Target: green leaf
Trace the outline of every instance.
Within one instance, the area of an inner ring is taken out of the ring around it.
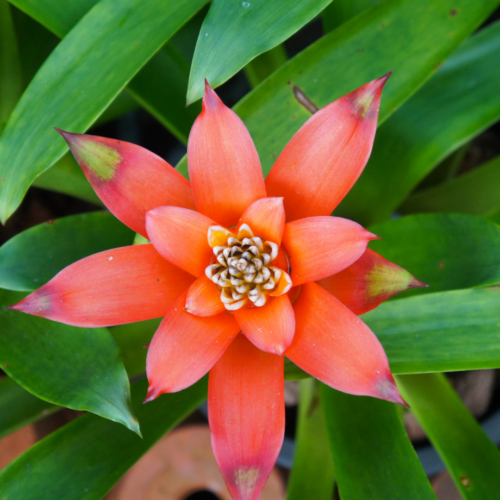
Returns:
[[[442,374],[431,374],[427,375],[398,377],[398,384],[404,397],[410,405],[412,411],[443,460],[462,496],[466,500],[496,500],[500,498],[500,452],[486,435]]]
[[[18,47],[11,14],[10,7],[7,0],[0,0],[0,135],[11,113],[21,95],[23,89],[21,69],[19,58]]]
[[[19,50],[23,79],[23,91],[46,59],[59,43],[59,39],[52,33],[28,15],[18,9],[12,9],[14,23]]]
[[[120,350],[124,365],[129,377],[133,377],[145,373],[146,369],[146,365],[147,347],[151,341],[154,334],[163,318],[149,320],[133,323],[110,327],[108,328],[115,340]]]
[[[324,416],[320,396],[320,383],[314,379],[300,381],[300,394],[299,413],[295,441],[295,452],[293,465],[288,484],[287,500],[302,500],[306,499],[323,500],[331,500],[333,494],[334,476],[333,462],[329,447]]]
[[[70,30],[90,9],[100,1],[98,0],[65,0],[63,9],[57,0],[9,0],[11,3],[46,27],[60,38],[64,37]]]
[[[59,219],[38,225],[19,234],[8,241],[0,249],[0,288],[19,291],[33,291],[52,279],[57,273],[70,264],[87,256],[106,250],[133,244],[134,233],[120,222],[109,212],[93,212]]]
[[[369,229],[383,239],[370,242],[370,247],[388,259],[405,268],[421,280],[428,284],[430,288],[421,288],[416,291],[406,292],[404,296],[480,286],[492,285],[500,282],[500,227],[492,222],[476,216],[453,214],[425,214],[404,217],[373,226]]]
[[[284,0],[275,0],[271,2],[263,0],[238,1],[224,0],[214,0],[200,30],[190,73],[187,100],[189,104],[201,98],[204,90],[204,82],[206,78],[214,89],[226,81],[257,56],[275,47],[288,38],[316,16],[329,4],[332,0],[306,0],[291,2]]]
[[[129,399],[130,395],[128,379],[115,342],[107,330],[103,328],[77,328],[6,309],[21,300],[25,294],[0,290],[0,324],[2,324],[2,334],[0,338],[0,367],[19,384],[34,395],[51,403],[78,410],[89,411],[105,418],[121,423],[135,432],[139,433],[139,425],[131,410]]]
[[[500,368],[500,290],[496,287],[491,289],[461,290],[431,294],[383,303],[376,309],[365,314],[361,318],[374,332],[382,343],[389,360],[392,372],[396,374],[409,374],[494,368]]]
[[[397,406],[392,403],[373,398],[348,395],[334,390],[326,386],[322,386],[322,398],[340,496],[344,500],[358,500],[362,499],[379,500],[425,500],[436,499],[428,480],[398,415]]]
[[[34,396],[28,392],[10,378],[5,376],[0,382],[0,438],[5,436],[17,430],[22,427],[54,412],[60,408]]]
[[[99,117],[95,123],[98,126],[106,123],[110,121],[114,120],[127,113],[134,110],[138,109],[139,107],[137,100],[132,97],[130,93],[125,90],[120,93],[111,103],[106,109]]]
[[[82,170],[71,153],[66,153],[50,168],[38,176],[32,184],[36,187],[56,191],[102,206],[104,206],[87,180]]]
[[[399,208],[400,213],[425,212],[451,212],[478,215],[492,215],[500,210],[500,155],[492,160],[466,173],[441,184],[418,191],[405,200]]]
[[[166,44],[130,82],[127,89],[142,106],[156,118],[182,142],[186,145],[191,127],[201,110],[201,103],[185,108],[185,97],[188,83],[189,65],[182,56],[172,45]]]
[[[334,214],[354,219],[366,225],[387,219],[417,184],[443,159],[500,118],[500,95],[498,88],[500,73],[500,23],[496,22],[470,38],[441,68],[434,77],[379,129],[372,154],[363,174]],[[454,4],[458,17],[464,13]]]
[[[310,116],[310,112],[302,104],[304,95],[317,107],[322,107],[369,81],[395,70],[385,87],[381,105],[379,123],[383,121],[406,100],[435,72],[436,68],[493,10],[499,4],[498,0],[483,0],[472,2],[468,0],[387,0],[365,11],[306,49],[276,72],[235,106],[235,110],[247,126],[255,142],[265,174],[269,171],[276,158],[293,135]],[[187,177],[187,164],[185,158],[177,167]]]
[[[167,43],[137,74],[128,85],[99,118],[95,124],[100,124],[121,115],[126,111],[136,108],[139,103],[151,113],[177,137],[186,144],[190,128],[200,110],[200,105],[185,108],[185,97],[187,90],[189,67],[185,54],[181,56],[179,51],[194,51],[197,35],[203,19],[199,20],[198,13],[184,25],[172,40],[176,44]],[[49,29],[61,37],[68,33],[71,29],[96,2],[96,0],[86,0],[82,2],[71,0],[65,3],[65,9],[60,9],[57,0],[15,0],[17,5]]]
[[[36,421],[60,409],[60,406],[56,406],[34,396],[8,377],[0,380],[0,438],[14,431],[23,426]],[[155,319],[146,321],[117,326],[109,328],[119,348],[128,377],[136,377],[145,373],[147,349],[144,348],[151,340],[161,320]]]
[[[267,78],[271,74],[288,61],[284,46],[282,44],[258,56],[247,64],[244,68],[244,71],[251,86],[255,87]]]
[[[206,399],[207,387],[206,378],[180,393],[164,395],[151,403],[141,404],[146,395],[147,384],[146,380],[139,381],[132,387],[132,397],[134,409],[140,419],[144,438],[140,439],[122,427],[91,415],[82,416],[39,442],[0,472],[0,479],[2,500],[52,500],[56,499],[73,500],[101,500],[110,489],[133,464],[167,432],[178,424]],[[65,464],[70,464],[63,473],[61,467]]]
[[[325,33],[329,33],[363,11],[379,3],[382,0],[336,0],[326,7],[322,13],[323,23],[323,28]]]
[[[155,0],[145,3],[141,0],[125,0],[118,3],[113,0],[102,0],[71,31],[57,47],[37,74],[16,107],[0,139],[0,218],[3,223],[17,207],[34,178],[49,167],[68,150],[66,142],[53,130],[54,126],[74,132],[83,132],[91,125],[135,74],[191,15],[193,15],[207,0],[190,0],[183,2]],[[26,137],[30,137],[29,147],[25,147]]]

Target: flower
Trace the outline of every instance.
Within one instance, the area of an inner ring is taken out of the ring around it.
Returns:
[[[60,131],[99,197],[116,217],[153,243],[103,251],[72,264],[12,308],[72,325],[91,327],[115,325],[165,316],[149,347],[147,365],[149,388],[147,400],[186,388],[209,372],[208,408],[214,454],[233,499],[257,500],[280,451],[284,433],[284,356],[327,385],[352,394],[368,395],[403,404],[381,343],[357,316],[406,288],[424,285],[407,272],[366,247],[375,236],[350,220],[329,216],[358,178],[370,155],[377,123],[379,102],[388,75],[366,84],[315,113],[288,143],[264,181],[257,151],[243,122],[206,86],[202,111],[193,126],[188,142],[188,159],[191,184],[159,157],[139,146],[104,138]]]

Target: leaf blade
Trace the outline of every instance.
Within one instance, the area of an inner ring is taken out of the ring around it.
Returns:
[[[500,477],[497,472],[500,468],[500,452],[489,439],[469,412],[442,373],[425,375],[397,377],[400,387],[414,414],[444,461],[458,489],[465,500],[481,500],[485,498],[493,500],[500,498]]]
[[[6,377],[0,381],[0,438],[5,436],[28,424],[33,422],[58,410],[60,408],[34,396],[24,389],[10,378]]]
[[[287,500],[301,500],[307,498],[313,498],[317,500],[331,500],[333,492],[334,480],[334,471],[333,462],[330,450],[327,444],[328,440],[324,415],[320,397],[320,384],[316,379],[302,380],[299,384],[300,401],[299,406],[299,418],[296,431],[294,460],[288,485]]]
[[[264,173],[268,173],[277,156],[293,135],[310,116],[310,112],[302,105],[299,96],[306,96],[314,106],[321,108],[365,83],[394,70],[385,88],[380,110],[379,125],[435,72],[436,68],[487,16],[498,5],[498,0],[489,0],[472,3],[463,0],[459,2],[433,0],[425,3],[412,0],[388,0],[372,7],[309,47],[273,74],[237,104],[234,108],[249,130],[258,150]],[[176,166],[183,175],[188,176],[186,157]],[[461,15],[453,16],[449,15],[452,9],[458,9]],[[423,40],[423,44],[413,45],[409,40]]]
[[[3,330],[0,340],[0,366],[16,382],[34,395],[51,403],[79,410],[90,411],[105,418],[121,423],[133,431],[139,433],[139,426],[130,406],[130,392],[127,374],[123,366],[116,343],[106,329],[80,329],[5,309],[6,307],[19,301],[23,294],[0,290],[0,314]]]
[[[0,219],[4,222],[17,207],[34,178],[49,167],[66,152],[67,146],[51,127],[57,126],[75,132],[84,132],[114,99],[121,89],[186,20],[204,4],[206,0],[191,0],[179,3],[172,0],[167,2],[155,1],[146,5],[139,0],[126,0],[118,5],[112,0],[104,0],[95,6],[61,42],[44,64],[17,105],[0,140],[0,170],[3,181],[0,185]],[[34,137],[28,149],[20,145],[26,141],[26,137]],[[119,68],[112,72],[108,71],[110,67]]]
[[[165,433],[170,430],[206,399],[207,384],[205,378],[181,393],[165,395],[146,405],[141,404],[146,394],[147,382],[143,380],[134,384],[132,392],[134,408],[138,415],[143,429],[144,439],[140,439],[120,426],[92,415],[84,415],[42,440],[0,472],[0,482],[2,486],[2,493],[7,500],[21,499],[26,500],[52,500],[57,497],[67,500],[101,500],[108,491],[133,464]],[[61,464],[72,463],[74,465],[61,474]],[[31,472],[28,476],[25,472],[28,465]]]
[[[500,22],[489,26],[470,38],[443,65],[430,81],[385,123],[379,128],[375,145],[370,159],[362,176],[338,208],[336,215],[352,218],[364,224],[372,224],[387,219],[417,184],[445,157],[500,118],[500,97],[497,91],[500,74]]]
[[[500,368],[500,340],[499,319],[500,291],[486,288],[437,293],[386,302],[360,318],[374,331],[381,342],[389,359],[391,370],[394,374],[408,374],[493,368]]]
[[[47,282],[65,267],[80,259],[98,252],[110,249],[129,245],[133,243],[134,234],[131,230],[122,224],[109,212],[95,212],[66,217],[38,225],[19,234],[0,247],[0,288],[18,291],[33,291]]]
[[[257,56],[274,48],[289,37],[323,10],[332,0],[328,0],[291,2],[284,0],[277,0],[271,3],[260,0],[254,0],[247,2],[233,2],[225,0],[214,0],[201,28],[196,47],[189,79],[187,98],[188,105],[203,96],[205,78],[214,89],[226,81]]]
[[[436,498],[398,415],[396,405],[378,399],[348,395],[323,386],[322,397],[328,431],[340,496],[344,500],[357,500],[363,498],[374,500],[398,499],[419,500],[431,500]]]

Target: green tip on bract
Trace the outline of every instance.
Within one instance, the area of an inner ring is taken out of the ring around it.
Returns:
[[[60,129],[56,128],[66,141],[72,153],[77,161],[84,170],[89,170],[91,173],[102,181],[108,181],[113,178],[117,167],[122,159],[119,152],[114,148],[109,146],[105,143],[106,139],[89,135],[66,132]]]
[[[365,117],[372,106],[374,99],[379,103],[382,90],[385,84],[393,72],[391,71],[379,78],[371,81],[359,88],[356,92],[356,98],[355,103],[358,114],[363,118]],[[378,112],[378,103],[377,105],[377,114]]]

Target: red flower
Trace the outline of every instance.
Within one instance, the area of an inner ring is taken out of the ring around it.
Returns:
[[[209,372],[209,416],[214,454],[233,498],[249,500],[258,498],[280,450],[284,434],[283,354],[310,374],[338,390],[404,403],[392,377],[384,350],[371,330],[357,317],[398,292],[422,284],[404,270],[365,247],[375,236],[352,221],[329,216],[362,172],[370,154],[377,124],[379,103],[386,76],[368,83],[319,111],[293,136],[264,181],[257,151],[244,124],[207,85],[202,110],[191,131],[187,152],[191,184],[159,157],[138,146],[105,138],[61,132],[99,197],[120,220],[153,242],[99,253],[72,264],[13,308],[27,313],[78,326],[108,326],[165,316],[147,352],[148,402],[163,393],[183,390]]]

